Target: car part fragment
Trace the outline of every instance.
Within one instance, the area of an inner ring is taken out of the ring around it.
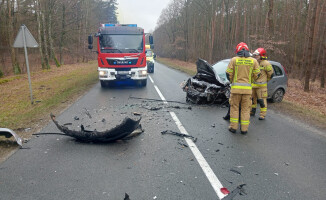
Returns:
[[[220,104],[228,103],[228,101],[230,94],[230,87],[229,83],[224,83],[218,75],[214,71],[211,65],[206,61],[202,59],[198,59],[196,63],[197,67],[197,72],[195,76],[182,83],[182,89],[187,93],[186,98],[187,102],[191,102],[197,104],[215,103]]]
[[[9,138],[14,137],[18,145],[22,147],[22,140],[13,130],[6,128],[0,128],[0,136],[6,136],[4,137]]]
[[[113,128],[112,129],[101,132],[99,132],[95,129],[94,131],[85,130],[83,125],[81,125],[81,129],[80,131],[70,130],[66,127],[61,125],[55,120],[55,116],[52,114],[50,115],[52,120],[60,131],[64,133],[65,134],[61,134],[64,135],[76,138],[78,140],[86,142],[111,142],[125,138],[128,136],[138,128],[140,127],[140,122],[141,118],[137,119],[139,120],[134,120],[128,117],[125,118],[122,122],[122,123]]]

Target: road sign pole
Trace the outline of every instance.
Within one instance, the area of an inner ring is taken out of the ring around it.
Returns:
[[[25,31],[26,26],[24,25],[22,25],[22,30],[23,40],[25,55],[27,69],[28,77],[30,92],[31,104],[33,104],[33,95],[31,82],[30,73],[29,67],[28,56],[26,44]]]

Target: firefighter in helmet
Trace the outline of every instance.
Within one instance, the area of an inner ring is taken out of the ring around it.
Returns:
[[[230,104],[230,121],[229,132],[235,133],[238,128],[239,120],[239,107],[241,107],[240,119],[241,129],[241,134],[247,134],[250,121],[250,113],[252,102],[252,80],[256,80],[260,74],[259,65],[256,59],[250,57],[249,49],[246,43],[241,42],[237,45],[236,50],[237,56],[232,58],[227,68],[226,73],[227,77],[231,84],[231,93],[229,102]]]
[[[260,115],[259,120],[264,120],[266,116],[267,110],[267,99],[268,95],[267,90],[267,83],[273,76],[273,68],[271,64],[267,61],[266,50],[263,48],[258,48],[258,49],[254,51],[253,56],[259,62],[261,74],[259,78],[255,81],[254,81],[252,85],[253,89],[252,96],[252,109],[250,113],[251,116],[254,116],[256,112],[257,106],[257,102],[260,106]]]

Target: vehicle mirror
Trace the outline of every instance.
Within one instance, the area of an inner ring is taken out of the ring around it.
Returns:
[[[93,39],[92,35],[89,35],[88,38],[88,44],[91,45],[93,44]]]
[[[147,53],[147,50],[144,52]]]
[[[153,43],[154,45],[153,36],[149,36],[149,42],[152,46]]]

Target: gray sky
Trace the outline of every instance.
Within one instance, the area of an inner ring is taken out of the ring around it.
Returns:
[[[162,9],[166,8],[169,3],[172,0],[119,0],[117,1],[118,5],[118,21],[122,24],[137,24],[139,28],[140,27],[144,28],[145,32],[154,31],[158,19],[161,13]]]

